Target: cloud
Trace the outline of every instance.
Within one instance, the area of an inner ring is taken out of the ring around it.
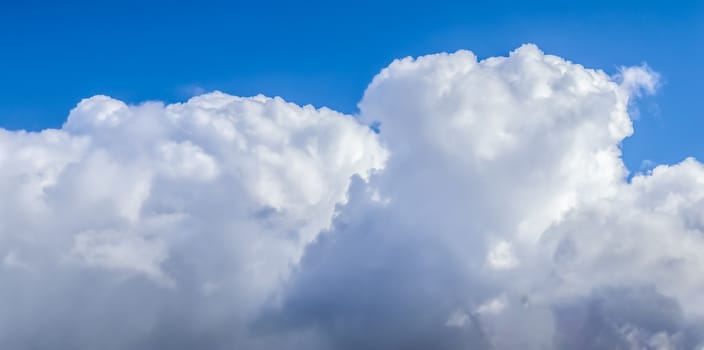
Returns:
[[[387,155],[370,129],[348,116],[323,108],[304,107],[262,96],[242,98],[216,92],[193,98],[185,103],[168,105],[152,102],[132,106],[103,95],[83,100],[71,112],[63,128],[35,133],[1,131],[0,136],[0,187],[3,197],[0,213],[0,255],[5,256],[0,291],[4,302],[0,340],[1,348],[42,348],[57,343],[63,348],[151,348],[171,333],[182,332],[181,338],[206,337],[209,328],[232,328],[233,334],[245,325],[238,319],[258,308],[277,288],[303,253],[305,246],[330,224],[336,206],[345,203],[351,177],[365,178],[383,168]],[[47,334],[44,340],[35,339],[38,333]]]
[[[396,60],[373,79],[360,105],[362,120],[381,124],[380,138],[391,154],[386,168],[368,184],[390,203],[380,207],[359,185],[331,230],[309,248],[296,275],[289,281],[281,302],[260,323],[278,323],[277,333],[283,329],[316,330],[328,349],[455,349],[459,348],[488,349],[691,349],[704,340],[701,328],[701,279],[695,277],[702,264],[698,252],[704,247],[702,219],[702,165],[691,159],[674,166],[663,166],[629,181],[621,157],[620,142],[633,132],[628,108],[638,91],[651,89],[658,77],[641,68],[626,69],[623,77],[614,77],[541,52],[536,46],[524,45],[507,56],[479,60],[469,51]]]
[[[260,96],[243,98],[216,92],[194,97],[185,103],[129,105],[102,95],[79,102],[62,129],[33,133],[0,131],[0,208],[0,245],[3,311],[0,317],[0,344],[3,348],[140,349],[162,348],[253,349],[519,349],[691,349],[704,345],[702,282],[699,276],[704,238],[704,166],[692,158],[675,165],[661,165],[630,180],[621,159],[620,142],[633,133],[629,110],[634,98],[657,89],[658,75],[646,66],[623,68],[616,77],[546,54],[533,45],[524,45],[507,56],[479,60],[469,50],[396,60],[375,77],[364,94],[357,117]]]
[[[658,73],[654,71],[647,65],[643,64],[642,66],[634,67],[621,67],[620,72],[615,78],[619,81],[622,88],[632,95],[636,96],[640,96],[642,92],[649,94],[653,94],[658,86],[660,77]]]

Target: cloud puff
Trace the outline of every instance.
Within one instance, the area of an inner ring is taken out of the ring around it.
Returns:
[[[704,166],[692,158],[674,166],[660,166],[629,179],[621,158],[620,143],[633,132],[629,110],[633,98],[656,89],[658,76],[646,66],[624,68],[616,77],[546,54],[533,45],[524,45],[507,56],[479,60],[469,51],[396,60],[375,77],[364,94],[357,118],[265,97],[242,98],[215,92],[173,106],[150,102],[135,107],[102,95],[83,100],[71,113],[63,129],[33,133],[0,131],[0,236],[2,313],[0,317],[0,346],[9,348],[136,349],[166,348],[329,349],[691,349],[704,345],[702,281],[698,276],[704,244]]]
[[[537,47],[526,44],[507,56],[479,60],[469,51],[397,60],[375,77],[360,104],[362,119],[381,123],[381,139],[391,154],[387,168],[368,185],[389,202],[382,206],[360,185],[331,231],[310,247],[297,273],[289,282],[284,299],[263,318],[262,324],[278,324],[274,329],[315,330],[328,349],[455,349],[459,348],[490,349],[689,349],[702,342],[701,317],[701,279],[696,277],[704,244],[701,204],[702,165],[693,159],[671,167],[662,166],[629,182],[620,155],[619,143],[633,132],[628,107],[639,91],[653,89],[657,77],[645,67],[626,68],[617,78],[541,52]]]
[[[158,337],[168,337],[169,332],[184,332],[183,337],[205,336],[209,327],[242,327],[238,318],[257,308],[279,285],[302,254],[305,246],[330,224],[336,206],[345,203],[351,177],[366,178],[383,167],[387,156],[372,130],[349,117],[324,108],[300,107],[277,98],[242,98],[216,92],[196,97],[183,104],[164,105],[152,102],[131,106],[103,95],[85,99],[72,110],[63,128],[35,133],[3,131],[0,135],[0,183],[3,199],[0,205],[0,256],[4,256],[1,293],[3,306],[0,346],[4,348],[27,348],[61,344],[61,348],[105,348],[111,332],[118,335],[110,342],[114,348],[151,347]],[[36,339],[40,332],[46,339]]]

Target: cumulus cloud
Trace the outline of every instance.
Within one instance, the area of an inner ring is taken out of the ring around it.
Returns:
[[[547,54],[527,44],[504,56],[480,60],[469,50],[396,60],[371,80],[356,117],[264,97],[242,98],[214,92],[172,106],[154,102],[133,106],[102,95],[81,101],[61,129],[35,133],[0,131],[0,233],[1,279],[0,346],[9,348],[134,349],[168,348],[325,349],[692,349],[704,345],[702,281],[697,272],[704,263],[704,166],[693,158],[676,165],[662,165],[629,180],[621,158],[620,143],[633,132],[629,107],[640,94],[654,92],[659,78],[648,66],[623,68],[615,77]]]
[[[347,189],[352,178],[368,179],[371,173],[382,168],[388,155],[371,130],[350,117],[325,108],[301,107],[276,98],[257,97],[242,98],[216,92],[195,97],[185,103],[168,105],[152,102],[132,106],[103,95],[85,99],[72,110],[63,128],[35,133],[1,131],[0,136],[0,183],[3,199],[0,205],[0,254],[5,257],[0,292],[4,300],[0,341],[1,348],[42,348],[57,343],[63,348],[152,348],[171,336],[179,340],[206,337],[211,327],[236,333],[245,327],[240,318],[258,308],[288,275],[289,266],[297,263],[306,245],[331,223],[335,207],[347,201]],[[236,339],[224,333],[228,343]],[[47,334],[40,341],[35,334]]]
[[[458,349],[691,349],[702,342],[700,299],[701,279],[695,276],[701,263],[702,236],[701,164],[691,159],[672,167],[662,166],[629,182],[618,145],[633,132],[628,110],[636,94],[654,88],[657,76],[642,68],[624,69],[621,76],[611,76],[541,52],[536,46],[524,45],[507,56],[479,60],[469,51],[396,60],[373,79],[360,105],[362,119],[381,123],[380,137],[391,153],[386,169],[368,184],[389,200],[389,205],[377,205],[360,187],[330,232],[311,246],[281,301],[261,323],[278,322],[283,329],[316,330],[328,349]]]

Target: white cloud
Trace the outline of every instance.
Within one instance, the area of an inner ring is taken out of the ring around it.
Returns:
[[[517,266],[518,262],[513,253],[511,245],[506,241],[500,241],[494,245],[494,247],[490,249],[487,255],[487,262],[491,268],[496,270],[511,269]]]
[[[491,299],[482,304],[477,307],[476,312],[481,315],[482,314],[493,315],[498,314],[502,312],[506,306],[506,301],[504,296],[500,296]]]
[[[167,285],[173,285],[173,281],[164,274],[160,266],[168,257],[164,242],[145,239],[133,234],[122,232],[83,232],[74,236],[74,245],[71,253],[87,265],[127,271],[144,274],[157,282]]]
[[[445,325],[449,327],[455,327],[460,328],[464,326],[469,320],[469,315],[463,311],[461,310],[456,310],[452,313],[451,313],[447,320]]]
[[[616,80],[620,81],[621,86],[630,96],[639,96],[644,92],[648,94],[653,94],[658,86],[660,77],[658,73],[653,71],[648,65],[644,64],[642,66],[634,67],[621,67],[620,72],[616,77]]]
[[[154,101],[132,106],[103,95],[83,100],[71,112],[63,129],[33,133],[0,131],[0,190],[4,199],[0,204],[0,250],[6,267],[33,266],[36,275],[22,274],[17,269],[0,272],[9,282],[0,287],[0,297],[17,292],[28,295],[27,303],[7,303],[1,318],[14,314],[28,314],[28,322],[0,328],[0,348],[30,341],[22,335],[45,331],[39,319],[74,317],[58,311],[50,303],[60,303],[62,308],[95,308],[75,315],[75,320],[56,325],[57,333],[71,333],[66,347],[105,347],[95,335],[103,326],[124,334],[112,346],[127,349],[133,343],[161,337],[159,327],[173,321],[173,327],[186,327],[195,315],[172,319],[146,304],[152,303],[165,310],[198,309],[200,326],[220,327],[227,321],[235,334],[246,326],[239,320],[273,295],[303,253],[303,248],[331,223],[336,206],[346,202],[349,183],[356,176],[365,179],[383,167],[387,155],[370,129],[350,117],[327,109],[317,109],[261,96],[243,98],[216,92],[195,97],[186,103],[165,105]],[[112,321],[94,322],[93,315],[119,310],[134,297],[136,309]],[[145,318],[151,320],[153,331],[139,330],[121,324]],[[195,337],[199,329],[188,329],[184,334]],[[85,287],[93,291],[90,296],[80,296]],[[206,302],[198,297],[205,294],[211,299]],[[55,293],[66,293],[61,297],[51,297]],[[45,282],[33,280],[38,274]]]
[[[360,105],[362,120],[381,123],[381,139],[391,152],[387,168],[372,180],[371,186],[389,197],[389,205],[380,208],[362,192],[355,195],[342,213],[330,238],[309,248],[302,270],[292,281],[281,310],[271,319],[284,319],[293,330],[315,327],[331,349],[405,348],[426,341],[432,348],[557,349],[647,348],[661,339],[678,339],[672,349],[690,348],[704,339],[704,334],[697,326],[704,313],[698,291],[703,289],[694,273],[702,264],[697,253],[704,247],[700,190],[704,188],[699,173],[702,164],[692,160],[635,177],[630,184],[621,157],[620,142],[632,133],[629,106],[640,92],[653,93],[658,76],[645,67],[625,68],[616,78],[541,52],[536,46],[524,45],[507,56],[480,60],[468,51],[396,60],[373,79]],[[627,326],[641,335],[637,343],[622,329]],[[475,309],[474,320],[460,310]],[[601,299],[613,306],[601,308]]]
[[[3,259],[3,264],[5,267],[12,268],[26,269],[30,269],[30,267],[20,259],[14,251],[10,251],[12,252],[7,253]]]
[[[0,256],[4,256],[0,300],[15,300],[0,317],[0,346],[48,348],[60,339],[69,348],[147,349],[151,348],[450,349],[691,349],[704,344],[702,284],[700,274],[704,237],[704,166],[693,158],[672,166],[662,165],[628,180],[619,144],[633,132],[629,110],[636,96],[656,90],[659,76],[646,66],[623,68],[616,77],[546,54],[533,45],[524,45],[507,56],[480,60],[468,50],[396,60],[376,76],[365,92],[357,119],[323,108],[304,107],[261,96],[242,98],[215,92],[172,106],[154,102],[133,106],[102,95],[82,101],[71,113],[63,129],[31,133],[0,131],[0,213]],[[382,132],[378,136],[366,126],[379,123]]]

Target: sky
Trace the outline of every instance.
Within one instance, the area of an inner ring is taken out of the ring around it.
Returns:
[[[599,350],[704,350],[704,182],[697,83],[701,80],[703,7],[695,2],[570,2],[569,8],[560,2],[408,3],[395,2],[121,3],[66,2],[60,6],[31,2],[0,5],[0,167],[0,348],[45,350],[252,349],[356,350],[360,349]]]
[[[196,4],[178,1],[160,2],[115,1],[98,2],[72,1],[50,3],[38,1],[4,2],[0,7],[0,79],[3,83],[0,102],[0,126],[9,129],[37,130],[61,126],[71,108],[82,98],[103,93],[135,104],[147,100],[182,101],[200,92],[218,90],[242,96],[258,95],[281,96],[296,103],[326,106],[353,115],[368,81],[395,58],[470,49],[480,57],[498,56],[524,43],[535,43],[545,51],[614,75],[619,67],[646,63],[663,76],[658,94],[639,103],[638,133],[624,142],[625,163],[635,173],[647,164],[679,161],[689,155],[703,157],[697,133],[704,125],[704,117],[695,103],[699,95],[694,83],[704,79],[700,63],[704,58],[704,9],[699,0],[671,3],[659,1],[443,1],[434,3],[399,1],[293,1],[212,1]]]

